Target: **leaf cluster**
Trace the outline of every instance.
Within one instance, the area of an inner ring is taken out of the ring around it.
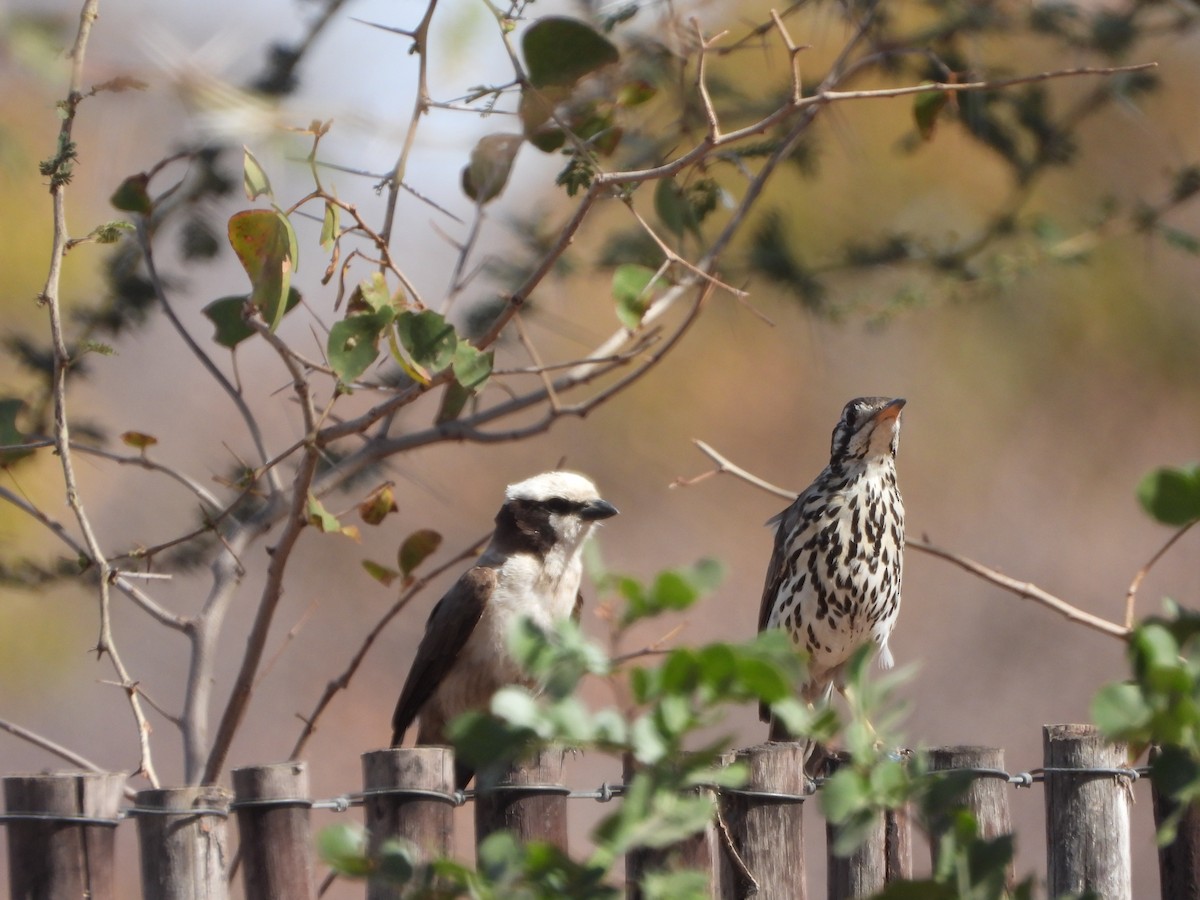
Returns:
[[[1200,801],[1200,613],[1168,602],[1167,615],[1145,620],[1130,635],[1127,652],[1132,675],[1129,680],[1106,685],[1096,694],[1091,708],[1094,721],[1111,739],[1129,742],[1134,759],[1150,746],[1157,748],[1151,760],[1151,777],[1157,789],[1180,806],[1160,827],[1159,841],[1168,844],[1174,837],[1179,816],[1189,803]]]

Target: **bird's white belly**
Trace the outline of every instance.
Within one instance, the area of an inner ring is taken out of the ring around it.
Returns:
[[[555,583],[547,584],[535,580],[540,571],[531,567],[529,573],[520,569],[505,574],[512,576],[509,583],[499,583],[476,626],[428,704],[436,717],[447,723],[456,716],[471,710],[486,710],[495,691],[507,685],[518,684],[534,689],[536,684],[513,658],[508,648],[510,636],[518,621],[525,617],[547,631],[573,613],[580,579],[579,566],[564,573]]]

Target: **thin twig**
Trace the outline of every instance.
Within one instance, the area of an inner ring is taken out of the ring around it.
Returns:
[[[1154,565],[1170,550],[1172,546],[1200,521],[1196,519],[1178,529],[1138,571],[1135,575],[1129,587],[1126,595],[1125,616],[1124,624],[1127,630],[1132,630],[1134,623],[1134,611],[1137,593],[1140,588],[1142,582]]]
[[[906,547],[943,559],[971,573],[1024,599],[1030,599],[1062,615],[1069,620],[1086,626],[1107,635],[1124,640],[1128,638],[1130,628],[1087,612],[1031,583],[1012,578],[975,561],[922,541],[907,540]]]
[[[139,221],[137,233],[148,277],[160,305],[180,338],[222,390],[229,396],[241,417],[260,457],[260,462],[265,463],[270,457],[259,425],[241,393],[228,379],[188,331],[176,313],[167,293],[154,261],[152,241],[145,221]],[[277,473],[272,469],[266,469],[268,482],[273,492],[282,491],[282,484]]]
[[[88,758],[38,733],[5,719],[0,719],[0,729],[32,745],[40,748],[75,766],[88,771],[105,774],[111,772],[110,768],[101,766]],[[137,793],[131,786],[125,786],[123,790],[125,798],[132,800]]]
[[[283,579],[287,562],[301,534],[307,525],[306,509],[309,492],[320,456],[315,446],[309,446],[301,460],[291,486],[292,496],[284,528],[271,554],[266,579],[240,668],[209,752],[201,783],[214,783],[220,776],[235,734],[245,714],[274,616],[283,592]]]

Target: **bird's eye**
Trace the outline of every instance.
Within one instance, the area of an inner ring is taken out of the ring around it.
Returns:
[[[566,514],[575,511],[576,505],[565,498],[559,497],[552,497],[543,502],[543,506],[550,512],[556,514]]]

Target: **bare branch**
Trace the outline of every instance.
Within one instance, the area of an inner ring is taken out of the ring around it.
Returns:
[[[78,753],[40,734],[8,720],[0,719],[0,729],[34,746],[38,747],[71,764],[85,770],[98,773],[109,773],[111,769],[100,765]],[[131,800],[137,793],[131,786],[126,786],[123,790],[126,798]]]
[[[1062,615],[1070,621],[1081,624],[1107,635],[1124,640],[1128,637],[1131,629],[1083,610],[1033,584],[1012,578],[970,559],[921,541],[908,540],[905,547],[937,557],[954,564],[986,581],[1017,595],[1022,599],[1030,599]]]
[[[1134,623],[1134,611],[1137,593],[1140,588],[1142,582],[1154,565],[1170,550],[1172,546],[1200,521],[1195,520],[1179,528],[1139,570],[1135,575],[1127,591],[1126,600],[1124,625],[1127,630],[1132,630]]]
[[[233,739],[245,713],[276,609],[283,593],[283,581],[287,563],[300,535],[307,525],[306,509],[309,492],[320,456],[316,446],[310,445],[307,449],[292,482],[292,498],[283,530],[271,553],[266,580],[239,671],[211,748],[200,783],[214,783],[220,776]]]
[[[731,462],[703,441],[694,438],[693,444],[718,465],[716,469],[691,478],[678,477],[668,486],[672,488],[687,487],[713,476],[725,473],[731,474],[749,484],[775,496],[791,501],[798,497],[797,493],[775,485],[764,480]]]
[[[428,38],[430,26],[438,0],[429,0],[425,13],[415,29],[407,35],[413,39],[413,51],[418,57],[418,84],[414,103],[403,146],[387,182],[388,188],[387,203],[383,225],[379,232],[383,244],[389,247],[394,225],[398,195],[405,177],[409,158],[415,145],[421,119],[428,111],[431,99],[428,81]]]

